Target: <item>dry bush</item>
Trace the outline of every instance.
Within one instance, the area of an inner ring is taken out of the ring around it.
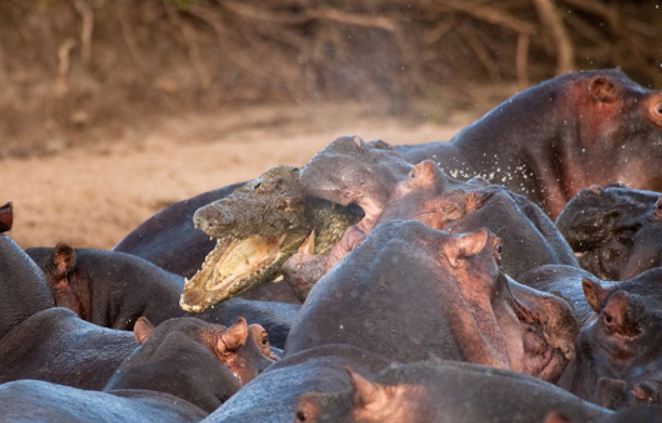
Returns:
[[[662,12],[657,1],[557,0],[421,0],[417,1],[279,0],[11,0],[0,2],[0,109],[0,135],[14,151],[28,150],[62,132],[70,139],[85,138],[89,128],[109,128],[117,131],[147,122],[155,115],[232,107],[237,104],[354,99],[388,105],[390,111],[400,113],[409,110],[411,99],[446,100],[465,107],[481,101],[485,84],[518,83],[521,87],[562,72],[574,69],[620,66],[638,81],[651,86],[662,83],[662,51],[657,47],[662,36]]]

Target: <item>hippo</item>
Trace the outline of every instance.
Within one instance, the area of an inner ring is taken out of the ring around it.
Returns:
[[[367,378],[352,369],[348,369],[351,389],[331,394],[307,393],[299,397],[293,420],[298,423],[319,423],[323,422],[344,423],[440,423],[449,422],[458,423],[541,422],[552,411],[582,422],[595,422],[611,413],[607,410],[586,402],[551,384],[519,373],[467,363],[446,361],[448,362],[421,362],[406,364],[392,364],[380,372],[373,378]]]
[[[230,329],[191,318],[171,319],[155,328],[144,318],[139,318],[134,328],[135,336],[140,345],[118,368],[101,392],[88,391],[40,381],[23,380],[0,385],[0,414],[9,421],[87,422],[92,421],[106,421],[143,422],[147,421],[172,422],[197,422],[219,406],[257,374],[274,362],[264,355],[264,348],[251,341],[250,346],[237,344],[254,330],[242,319]]]
[[[45,278],[43,273],[33,261],[5,232],[11,229],[13,221],[13,209],[10,202],[0,208],[0,273],[0,339],[16,326],[37,312],[53,307],[54,301],[47,287]]]
[[[406,178],[396,184],[373,227],[395,220],[418,220],[430,227],[456,233],[469,231],[484,227],[493,231],[500,239],[504,248],[501,257],[501,266],[506,273],[516,277],[527,270],[546,264],[561,264],[579,266],[571,249],[554,224],[539,207],[522,196],[512,193],[503,187],[487,184],[484,180],[474,179],[463,182],[448,176],[430,159],[413,166]],[[310,289],[319,277],[329,270],[330,261],[298,252],[284,268],[287,277]],[[343,251],[343,255],[350,251]]]
[[[26,249],[27,253],[43,270],[57,306],[70,308],[82,319],[104,327],[127,330],[132,330],[136,320],[142,315],[157,325],[170,318],[191,315],[183,311],[178,304],[185,279],[179,275],[166,271],[146,260],[130,254],[94,249],[75,249],[64,243],[59,243],[55,248],[41,247]],[[278,348],[283,348],[287,334],[301,306],[269,301],[262,301],[234,298],[199,314],[192,315],[208,322],[229,325],[239,316],[245,316],[249,321],[263,325],[269,333],[271,343]]]
[[[352,252],[314,286],[287,338],[285,356],[324,344],[337,343],[349,344],[383,355],[392,361],[405,362],[425,360],[431,355],[443,359],[467,361],[524,372],[551,381],[555,381],[574,354],[573,344],[577,330],[570,306],[558,297],[521,285],[503,273],[498,266],[499,240],[485,228],[462,234],[451,234],[433,229],[419,222],[411,221],[394,221],[379,226]]]
[[[187,281],[182,294],[181,305],[187,311],[200,312],[221,301],[278,277],[282,265],[288,258],[305,244],[314,241],[313,251],[323,254],[338,241],[348,227],[358,220],[359,214],[357,210],[312,197],[306,194],[299,179],[299,170],[291,166],[277,166],[270,169],[224,198],[198,209],[193,216],[194,225],[209,236],[217,240],[217,245],[206,257],[199,271]]]
[[[600,185],[621,182],[638,189],[662,191],[662,176],[660,172],[662,136],[662,92],[647,89],[635,83],[617,68],[568,73],[543,82],[513,96],[458,133],[449,142],[435,142],[419,145],[395,147],[412,164],[427,159],[434,159],[444,171],[455,177],[471,178],[478,175],[492,182],[501,183],[514,192],[524,195],[539,205],[553,218],[557,217],[566,203],[581,189],[594,184]]]
[[[580,331],[575,344],[576,358],[567,367],[558,383],[580,397],[611,408],[616,408],[639,403],[659,403],[662,390],[662,318],[662,290],[659,283],[662,278],[662,268],[655,268],[642,273],[630,280],[605,284],[593,279],[583,279],[582,284],[586,300],[597,315]]]
[[[577,254],[582,267],[603,279],[620,280],[629,279],[648,269],[662,265],[662,209],[661,194],[657,192],[632,189],[620,184],[614,184],[603,187],[593,186],[582,190],[568,202],[556,221],[558,227]]]

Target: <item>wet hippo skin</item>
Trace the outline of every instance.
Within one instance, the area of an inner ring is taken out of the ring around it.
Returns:
[[[553,385],[521,374],[467,363],[451,362],[393,364],[374,377],[366,377],[353,369],[349,370],[352,386],[348,391],[330,394],[308,393],[300,397],[295,414],[295,422],[300,423],[332,422],[337,423],[442,423],[446,422],[461,423],[541,422],[551,410],[583,422],[595,422],[602,417],[611,415],[609,411],[588,403]]]

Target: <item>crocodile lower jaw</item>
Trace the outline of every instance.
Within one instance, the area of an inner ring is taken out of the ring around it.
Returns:
[[[273,276],[274,269],[278,269],[277,263],[286,258],[281,249],[287,235],[264,237],[257,234],[241,240],[235,239],[219,239],[215,247],[206,257],[199,271],[190,279],[186,279],[183,292],[180,299],[180,307],[186,311],[199,313],[228,298],[247,290]]]

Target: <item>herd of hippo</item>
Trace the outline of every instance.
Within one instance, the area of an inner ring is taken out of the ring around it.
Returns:
[[[66,244],[22,250],[6,233],[21,222],[9,203],[0,209],[0,422],[355,422],[359,423],[590,422],[662,422],[662,196],[662,104],[662,92],[644,89],[618,70],[574,72],[544,82],[510,98],[446,142],[401,147],[351,136],[335,139],[301,168],[277,165],[251,181],[211,191],[172,205],[144,222],[110,251],[73,248]]]

